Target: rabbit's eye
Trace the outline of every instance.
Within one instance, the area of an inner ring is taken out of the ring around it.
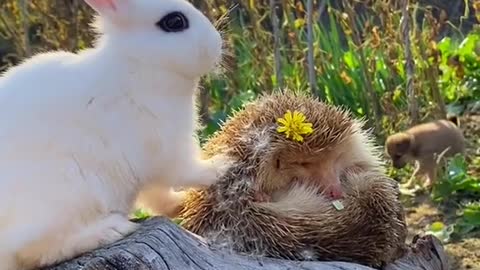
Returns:
[[[156,23],[156,25],[166,32],[180,32],[185,30],[188,29],[189,25],[189,21],[188,20],[184,14],[180,12],[172,12],[163,17],[161,20]]]

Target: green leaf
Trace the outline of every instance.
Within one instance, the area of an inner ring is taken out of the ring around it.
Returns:
[[[138,208],[138,209],[134,211],[133,216],[134,219],[140,221],[142,221],[151,217],[151,215],[146,209]]]
[[[479,36],[476,34],[469,34],[462,42],[459,46],[459,52],[461,56],[465,56],[471,54],[475,52],[475,49],[479,40]]]
[[[445,227],[445,224],[442,222],[437,221],[437,222],[432,223],[430,227],[430,230],[434,232],[438,232],[442,231]]]

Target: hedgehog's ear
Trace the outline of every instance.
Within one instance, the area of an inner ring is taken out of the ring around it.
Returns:
[[[275,167],[276,169],[280,169],[281,167],[281,162],[279,158],[277,158],[279,157],[275,158]]]
[[[282,167],[282,163],[280,159],[280,156],[277,154],[276,154],[271,157],[271,165],[273,168],[278,170],[279,169]]]

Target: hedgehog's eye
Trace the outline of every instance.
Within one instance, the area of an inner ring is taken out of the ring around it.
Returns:
[[[276,161],[276,168],[279,169],[280,169],[280,161],[278,158]]]
[[[176,11],[170,13],[165,16],[159,21],[155,24],[159,27],[164,31],[167,32],[181,32],[189,28],[189,22],[187,18],[183,13]]]
[[[297,166],[303,167],[307,167],[311,166],[312,163],[311,162],[307,162],[304,161],[300,162],[293,162],[292,165]]]

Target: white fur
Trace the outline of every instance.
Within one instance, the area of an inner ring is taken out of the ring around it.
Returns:
[[[305,214],[312,213],[320,211],[325,208],[326,205],[329,205],[329,201],[326,195],[319,193],[319,188],[311,185],[305,185],[301,183],[294,185],[286,191],[282,190],[274,193],[273,198],[274,202],[261,203],[266,207],[272,209],[277,212],[287,214]],[[327,209],[323,210],[326,211]]]
[[[154,215],[162,215],[173,218],[177,215],[186,197],[187,194],[185,190],[177,191],[172,188],[168,189],[161,185],[152,184],[143,188],[137,198],[135,205],[140,208],[147,210]]]
[[[208,185],[216,181],[216,165],[199,159],[199,147],[194,139],[195,115],[193,94],[200,76],[210,71],[220,59],[222,42],[219,34],[205,16],[184,0],[112,0],[116,5],[116,10],[103,5],[107,0],[85,0],[101,14],[97,24],[104,33],[94,48],[79,53],[55,52],[36,55],[22,64],[7,71],[0,80],[0,270],[30,269],[54,263],[118,240],[135,230],[136,226],[127,219],[139,190],[145,185],[155,181],[168,187]],[[154,24],[170,11],[182,11],[190,19],[190,28],[183,32],[165,33]]]

